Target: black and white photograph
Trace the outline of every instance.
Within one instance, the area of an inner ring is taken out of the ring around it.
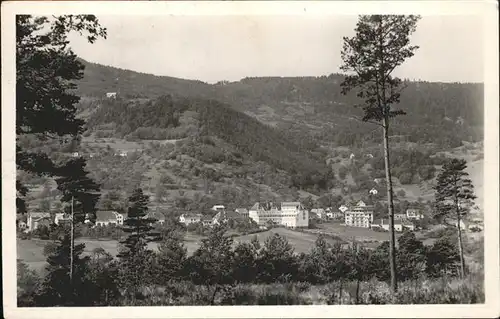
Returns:
[[[2,93],[2,135],[2,225],[4,304],[7,318],[48,318],[56,314],[73,318],[234,317],[334,317],[351,312],[353,316],[411,317],[470,316],[493,317],[499,316],[498,175],[498,8],[495,2],[430,1],[380,5],[354,1],[296,2],[140,2],[12,2],[2,3]],[[391,305],[390,313],[380,305]]]

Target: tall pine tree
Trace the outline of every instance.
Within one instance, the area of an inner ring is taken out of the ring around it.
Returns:
[[[461,224],[464,217],[469,211],[474,202],[475,197],[473,183],[468,177],[468,173],[464,171],[467,167],[466,161],[462,159],[452,159],[444,164],[440,173],[437,179],[437,184],[435,188],[436,211],[435,218],[442,219],[448,217],[454,218],[456,220],[458,244],[460,259],[460,272],[462,279],[465,275],[465,263],[463,253],[462,233]]]
[[[95,216],[96,205],[100,197],[100,187],[90,178],[85,170],[86,162],[82,157],[77,159],[73,159],[57,169],[57,173],[60,177],[56,179],[57,187],[62,193],[61,201],[67,203],[65,212],[71,216],[70,245],[70,250],[74,252],[74,231],[76,223],[81,223],[85,221],[86,216],[90,216],[93,220]],[[70,270],[69,275],[71,280],[73,276],[73,254],[70,254]]]
[[[122,285],[130,292],[136,292],[140,285],[147,282],[150,278],[148,271],[153,255],[152,251],[147,248],[147,243],[158,238],[159,234],[153,230],[153,224],[156,220],[148,217],[148,212],[149,196],[145,195],[141,188],[136,188],[128,199],[129,203],[128,213],[123,224],[123,231],[128,234],[126,238],[120,242],[123,246],[118,256],[121,260],[122,264],[121,275]]]
[[[409,37],[416,29],[419,16],[389,15],[362,15],[359,19],[355,29],[355,36],[351,38],[344,37],[344,44],[341,53],[342,63],[341,70],[348,73],[342,85],[342,93],[347,94],[350,90],[355,90],[359,98],[363,100],[362,106],[364,113],[362,120],[379,126],[383,129],[384,156],[387,186],[388,210],[390,229],[390,253],[391,287],[393,292],[397,291],[396,261],[395,242],[393,191],[392,183],[389,144],[390,120],[396,116],[406,113],[400,109],[393,109],[393,105],[400,102],[400,93],[404,87],[400,79],[392,75],[394,70],[407,59],[413,56],[417,46],[411,46]]]
[[[16,22],[16,161],[17,169],[40,175],[53,176],[56,168],[52,160],[44,153],[33,151],[28,151],[19,145],[19,136],[28,134],[42,139],[75,136],[81,133],[84,122],[76,117],[76,105],[80,98],[73,93],[76,86],[74,81],[83,78],[83,64],[78,61],[77,57],[69,47],[67,36],[69,32],[76,31],[85,36],[90,43],[94,42],[100,37],[106,38],[106,29],[101,27],[97,18],[92,15],[64,15],[51,18],[26,15],[16,15]],[[18,213],[26,213],[26,206],[24,198],[28,190],[18,179],[16,183],[17,195],[16,201]]]

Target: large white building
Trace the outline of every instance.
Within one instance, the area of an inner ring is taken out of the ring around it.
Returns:
[[[280,206],[275,205],[271,203],[267,203],[263,204],[257,203],[252,206],[249,211],[249,217],[255,221],[258,225],[263,226],[267,225],[268,223],[272,223],[294,228],[299,227],[308,227],[309,223],[309,212],[304,208],[300,202],[282,202]]]
[[[370,228],[373,221],[373,206],[366,205],[363,201],[359,201],[355,206],[350,207],[345,213],[345,225],[348,226],[357,227]]]

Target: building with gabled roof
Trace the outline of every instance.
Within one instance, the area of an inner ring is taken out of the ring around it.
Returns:
[[[202,214],[187,213],[185,214],[181,214],[179,218],[179,222],[187,226],[188,225],[193,223],[197,223],[201,221],[202,215]]]
[[[413,231],[415,230],[415,225],[410,221],[402,219],[394,219],[394,230],[398,232],[402,232],[406,229]],[[375,227],[379,227],[387,231],[389,231],[390,227],[389,223],[389,219],[377,219],[372,222],[371,227],[371,228]]]
[[[255,221],[258,225],[263,226],[267,225],[269,223],[281,225],[294,228],[299,227],[308,227],[309,223],[309,213],[300,202],[282,202],[280,206],[273,203],[262,203],[264,204],[257,203],[252,206],[249,211],[249,217]]]

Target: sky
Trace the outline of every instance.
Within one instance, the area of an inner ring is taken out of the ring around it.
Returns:
[[[76,54],[88,61],[141,72],[202,81],[212,83],[222,80],[237,81],[245,77],[266,76],[319,76],[340,72],[342,40],[343,36],[353,36],[357,17],[352,15],[280,16],[261,15],[245,16],[171,16],[167,15],[149,16],[101,16],[97,17],[108,32],[107,39],[89,45],[83,37],[74,34],[70,36],[71,45]],[[411,43],[420,46],[415,55],[396,70],[395,75],[406,79],[439,82],[483,82],[483,27],[481,16],[452,16],[436,15],[422,17],[417,26],[417,31],[411,35]]]

